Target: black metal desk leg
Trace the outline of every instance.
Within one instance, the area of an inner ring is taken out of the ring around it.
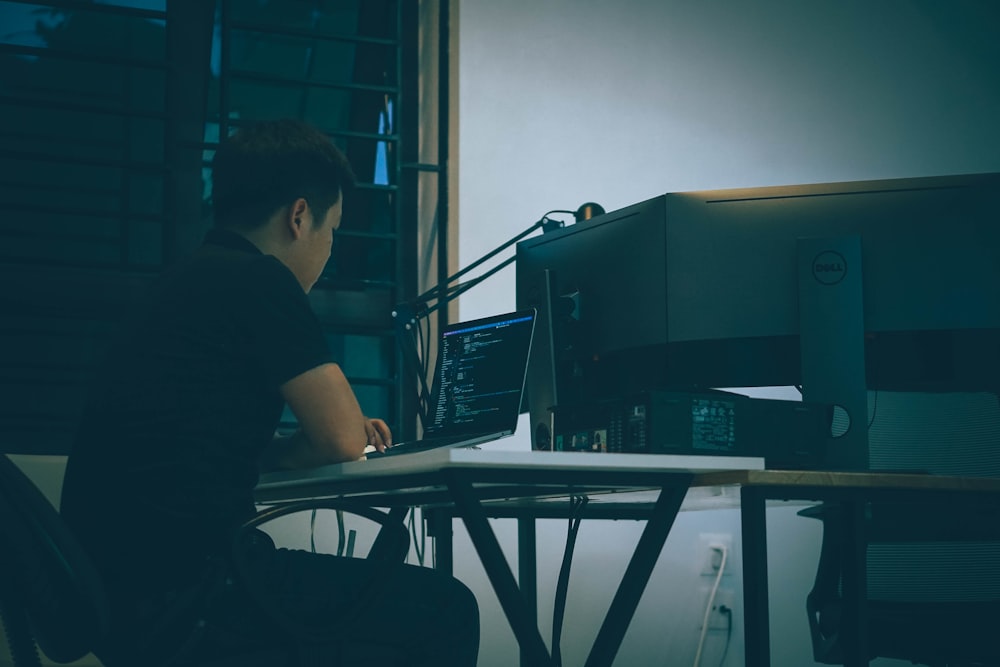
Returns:
[[[865,532],[865,514],[866,502],[852,499],[844,501],[845,520],[843,523],[842,550],[843,576],[842,584],[843,594],[843,607],[841,636],[843,640],[845,667],[861,667],[869,665],[868,652],[867,573],[867,540]]]
[[[482,564],[521,648],[522,663],[532,667],[543,667],[552,664],[552,659],[529,610],[485,513],[475,496],[471,485],[455,475],[448,475],[447,484],[456,507],[465,525]]]
[[[537,545],[536,522],[533,518],[522,517],[517,519],[518,531],[518,583],[531,620],[537,628]],[[521,649],[520,665],[525,666],[530,664],[530,657],[526,651]]]
[[[648,520],[593,646],[586,662],[586,667],[611,666],[618,650],[667,537],[688,489],[687,482],[661,488],[658,499]]]
[[[744,626],[745,642],[745,667],[770,667],[768,586],[765,493],[758,488],[743,486],[741,490],[741,526],[743,561]]]

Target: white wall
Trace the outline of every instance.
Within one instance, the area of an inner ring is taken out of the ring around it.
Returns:
[[[457,205],[451,209],[459,228],[459,266],[464,266],[526,228],[550,209],[574,209],[585,201],[598,201],[609,211],[670,191],[1000,171],[1000,40],[995,39],[1000,3],[970,0],[840,0],[836,2],[629,0],[459,0],[453,11],[453,31],[457,32],[456,136],[451,166],[457,167]],[[699,533],[739,532],[735,511],[682,512],[619,655],[618,665],[692,664],[704,584],[694,564]],[[813,578],[820,532],[814,522],[794,516],[794,509],[772,511],[769,539],[772,563],[772,653],[774,665],[811,665],[803,598]],[[593,634],[641,526],[630,522],[585,523],[577,546],[562,645],[566,665],[580,664]],[[458,537],[456,573],[475,588],[485,613],[481,667],[514,665],[516,653],[504,620],[468,546]],[[472,290],[459,304],[463,320],[515,308],[513,267]],[[544,626],[551,617],[552,588],[566,530],[562,521],[540,523],[540,613]],[[724,664],[743,664],[741,616]],[[513,524],[501,521],[494,524],[511,546],[510,558],[516,569]],[[720,637],[712,636],[702,664],[718,664]],[[496,447],[529,448],[527,428]],[[739,553],[731,562],[738,591]]]

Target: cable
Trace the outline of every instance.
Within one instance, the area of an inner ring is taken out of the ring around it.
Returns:
[[[719,667],[723,667],[731,644],[733,625],[733,611],[727,605],[720,605],[719,612],[727,616],[727,634],[725,646],[719,663]]]
[[[423,424],[426,417],[426,397],[423,387],[425,384],[425,366],[424,357],[422,353],[422,342],[423,334],[420,321],[414,321],[413,325],[409,332],[410,336],[409,344],[412,348],[417,351],[416,367],[417,365],[418,380],[421,386],[418,392],[418,415]]]
[[[876,417],[878,406],[878,399],[879,393],[877,389],[874,392],[872,413],[867,425],[867,428],[870,429],[874,422]]]
[[[561,659],[560,638],[565,608],[571,563],[577,535],[582,518],[582,510],[590,499],[585,496],[570,496],[570,515],[568,524],[567,539],[562,562],[557,582],[553,612],[552,637],[552,659],[554,667],[561,667],[562,663]]]
[[[411,540],[413,544],[418,564],[423,567],[424,562],[426,531],[425,523],[421,519],[420,523],[421,527],[421,531],[418,539],[416,531],[416,525],[417,521],[415,515],[417,511],[417,507],[412,507],[409,512],[408,516],[408,520],[411,536]]]
[[[414,349],[419,350],[417,362],[419,377],[421,388],[418,394],[418,413],[422,426],[426,427],[426,423],[429,409],[429,392],[426,381],[427,375],[427,353],[422,321],[418,320],[414,322],[411,335],[413,336],[412,344]]]
[[[421,318],[415,316],[401,305],[392,314],[396,335],[402,355],[405,370],[412,371],[416,378],[418,384],[416,412],[421,424],[426,423],[430,391],[427,382],[427,368],[426,359],[428,355],[425,348],[424,338]]]
[[[710,548],[717,551],[721,554],[721,561],[706,606],[702,622],[702,627],[693,665],[695,667],[699,667],[703,647],[716,594],[724,572],[727,558],[727,550],[725,546],[720,544],[711,544]]]
[[[338,540],[337,555],[341,557],[344,553],[346,539],[345,538],[345,524],[343,511],[338,509],[336,513],[338,528]],[[313,510],[315,515],[315,510]]]
[[[311,512],[310,521],[310,549],[312,553],[316,553],[315,536],[315,530],[317,515],[317,509],[313,508]]]
[[[422,321],[420,333],[423,340],[422,358],[423,360],[422,365],[425,381],[430,372],[430,366],[429,362],[431,347],[430,322],[426,319]],[[426,332],[421,328],[426,325],[428,328]]]

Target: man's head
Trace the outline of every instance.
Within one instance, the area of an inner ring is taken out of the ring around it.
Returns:
[[[294,120],[265,121],[242,128],[220,146],[213,162],[213,198],[216,226],[234,231],[248,237],[265,253],[274,255],[289,267],[307,292],[313,286],[330,256],[333,233],[340,225],[343,191],[354,184],[354,177],[346,158],[326,136],[308,124]]]
[[[301,198],[307,201],[317,224],[323,220],[328,209],[339,201],[343,192],[355,183],[354,175],[345,156],[323,133],[307,123],[291,119],[260,122],[241,128],[220,145],[213,160],[212,195],[216,227],[247,232],[266,224],[277,211]]]

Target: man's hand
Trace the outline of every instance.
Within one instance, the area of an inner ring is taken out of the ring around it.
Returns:
[[[392,436],[391,431],[387,424],[381,419],[375,418],[366,418],[366,422],[365,427],[367,435],[367,444],[374,447],[377,451],[381,452],[392,445]]]

